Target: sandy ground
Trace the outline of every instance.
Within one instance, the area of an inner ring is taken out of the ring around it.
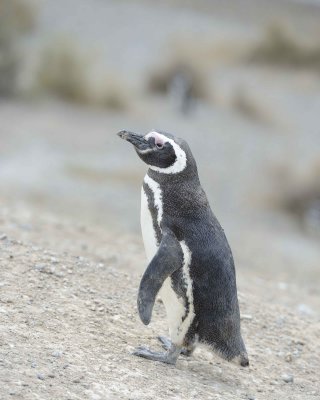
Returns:
[[[306,311],[278,305],[279,288],[274,285],[265,285],[263,291],[252,276],[238,268],[239,295],[242,315],[242,327],[251,363],[247,370],[220,359],[204,348],[198,349],[191,358],[180,357],[175,367],[136,358],[130,354],[136,345],[146,344],[158,349],[157,335],[166,333],[167,328],[163,309],[160,300],[156,305],[151,326],[145,328],[137,316],[136,298],[140,275],[146,265],[140,238],[127,236],[117,237],[100,228],[80,225],[48,214],[38,215],[22,208],[9,207],[1,203],[0,259],[1,269],[0,294],[0,399],[7,399],[200,399],[320,399],[319,369],[320,365],[319,344],[319,316]]]

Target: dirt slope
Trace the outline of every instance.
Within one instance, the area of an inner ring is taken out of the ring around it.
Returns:
[[[161,303],[156,304],[151,327],[144,327],[137,316],[136,295],[144,254],[138,238],[114,238],[111,233],[58,220],[53,217],[29,215],[26,222],[24,215],[7,209],[1,213],[0,252],[1,277],[0,284],[0,399],[140,399],[320,399],[319,369],[320,365],[319,342],[319,320],[313,315],[300,316],[291,309],[280,306],[275,302],[267,303],[253,279],[249,278],[239,285],[243,332],[252,365],[248,370],[226,362],[202,348],[197,350],[192,359],[180,358],[176,367],[155,363],[134,357],[130,353],[138,344],[147,344],[155,348],[159,347],[155,336],[166,333],[167,328]]]

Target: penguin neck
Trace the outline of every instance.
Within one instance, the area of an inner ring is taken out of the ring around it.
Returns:
[[[174,185],[176,186],[182,183],[192,182],[195,185],[200,185],[200,180],[199,180],[197,168],[195,164],[189,165],[181,172],[173,174],[167,174],[159,172],[149,168],[147,172],[147,175],[162,186],[167,185]]]

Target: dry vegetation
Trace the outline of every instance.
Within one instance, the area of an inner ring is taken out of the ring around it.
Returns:
[[[266,106],[264,106],[258,102],[256,100],[243,85],[234,89],[232,98],[231,105],[236,112],[241,114],[245,117],[253,121],[257,121],[263,123],[272,123],[273,119],[270,112],[266,108]]]
[[[320,235],[320,162],[317,161],[301,171],[296,170],[294,166],[284,165],[281,166],[273,165],[272,180],[275,185],[272,192],[274,197],[268,199],[270,204],[289,214],[299,225],[305,232],[314,235]]]
[[[288,67],[312,68],[320,71],[320,43],[310,44],[304,44],[287,29],[283,25],[277,24],[273,24],[266,29],[265,36],[250,52],[247,59],[252,62],[263,63]]]
[[[36,91],[50,96],[54,96],[70,102],[110,108],[115,109],[124,109],[127,105],[127,98],[125,95],[128,91],[125,86],[124,82],[112,74],[106,74],[95,80],[91,79],[95,77],[94,70],[95,66],[93,60],[93,54],[79,47],[75,41],[69,38],[61,37],[53,40],[44,50],[41,56],[38,70],[36,78]]]
[[[8,96],[14,94],[17,89],[17,85],[18,75],[22,65],[21,44],[21,40],[23,35],[31,31],[35,27],[36,14],[36,10],[32,2],[21,0],[0,0],[0,96]]]
[[[177,38],[171,40],[167,48],[161,56],[161,60],[158,60],[155,67],[149,72],[148,89],[153,92],[165,94],[168,93],[173,82],[176,77],[184,75],[189,84],[189,95],[194,98],[210,101],[213,90],[210,86],[210,76],[217,66],[228,64],[236,59],[239,55],[239,47],[234,43],[223,42],[219,44],[211,42],[213,40],[206,40],[201,37],[192,38],[185,36]]]

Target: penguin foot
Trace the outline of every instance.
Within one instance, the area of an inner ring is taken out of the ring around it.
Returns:
[[[173,343],[168,350],[164,353],[151,351],[148,347],[144,346],[139,346],[132,354],[140,357],[155,361],[158,361],[173,365],[175,365],[178,357],[180,355],[181,351],[181,347],[175,346]]]
[[[158,336],[158,340],[161,342],[162,346],[165,350],[169,350],[172,345],[172,343],[170,339],[164,336]],[[195,346],[193,345],[189,345],[191,346],[181,348],[181,352],[180,354],[184,356],[191,356],[195,348]]]

